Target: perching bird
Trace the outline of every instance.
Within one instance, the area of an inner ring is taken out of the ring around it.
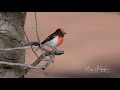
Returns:
[[[49,46],[54,49],[56,50],[58,49],[54,48],[62,44],[64,37],[65,34],[67,34],[63,31],[65,30],[60,28],[58,29],[53,33],[46,38],[41,44],[43,44]],[[31,42],[31,45],[39,46],[40,48],[40,44],[37,42]]]

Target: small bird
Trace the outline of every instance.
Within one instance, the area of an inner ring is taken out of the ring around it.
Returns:
[[[43,44],[51,47],[51,48],[56,50],[56,51],[58,50],[54,47],[56,47],[62,44],[64,37],[64,36],[66,33],[65,34],[64,29],[60,28],[58,29],[53,33],[46,38],[41,44]],[[31,42],[31,45],[39,46],[40,48],[40,44],[37,42]]]

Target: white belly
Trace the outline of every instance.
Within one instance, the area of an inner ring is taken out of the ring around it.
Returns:
[[[45,44],[49,46],[56,47],[58,42],[58,36],[56,37],[50,41],[46,42]]]

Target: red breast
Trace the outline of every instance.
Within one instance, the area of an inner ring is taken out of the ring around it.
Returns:
[[[63,39],[63,37],[58,36],[58,41],[57,45],[58,47],[61,43],[62,45]]]

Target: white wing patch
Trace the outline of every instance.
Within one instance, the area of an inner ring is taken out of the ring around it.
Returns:
[[[45,44],[49,46],[56,47],[58,42],[58,36],[55,37],[55,38],[50,41],[47,41]]]

